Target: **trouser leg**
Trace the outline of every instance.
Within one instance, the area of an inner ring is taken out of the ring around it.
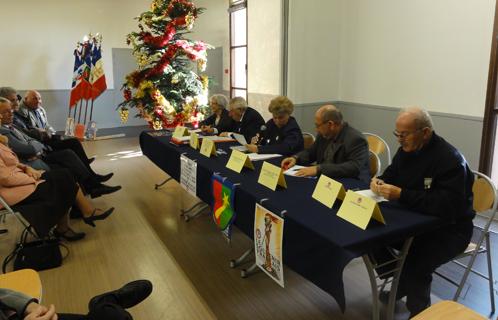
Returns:
[[[44,156],[43,160],[47,163],[52,167],[60,167],[69,169],[80,185],[82,185],[85,189],[87,191],[92,189],[99,185],[98,181],[96,180],[94,175],[88,169],[72,150],[66,149],[67,150],[55,151],[51,152]]]

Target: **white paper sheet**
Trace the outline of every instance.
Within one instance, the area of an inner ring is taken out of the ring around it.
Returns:
[[[284,172],[285,175],[294,176],[295,176],[297,171],[303,168],[305,168],[305,166],[298,165],[294,165],[294,166],[285,171]]]
[[[236,133],[233,133],[231,134],[236,141],[240,144],[244,146],[247,144],[248,144],[244,136],[240,134]]]
[[[212,136],[205,136],[204,138],[210,139],[211,140],[215,142],[222,142],[233,141],[233,138],[229,137]]]
[[[257,161],[269,159],[283,156],[280,154],[263,154],[251,153],[249,154],[248,155],[250,160],[253,161]]]
[[[377,203],[385,201],[389,201],[388,200],[381,196],[376,194],[371,190],[370,189],[366,189],[364,190],[354,191],[357,193],[370,198],[376,201]]]

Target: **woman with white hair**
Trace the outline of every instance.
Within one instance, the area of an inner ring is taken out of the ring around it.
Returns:
[[[228,101],[227,97],[221,94],[216,94],[211,96],[209,100],[209,106],[212,112],[212,115],[200,123],[201,127],[202,134],[218,134],[222,132],[232,131],[233,129],[234,123],[227,110]]]

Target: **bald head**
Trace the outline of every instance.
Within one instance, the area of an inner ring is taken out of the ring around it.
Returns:
[[[416,106],[404,108],[398,113],[398,119],[402,118],[408,121],[413,121],[414,125],[415,125],[416,129],[429,128],[433,132],[433,124],[432,119],[428,112],[420,107]]]
[[[42,103],[42,99],[40,93],[34,90],[30,90],[25,93],[24,101],[25,105],[29,107],[31,110],[35,110],[39,107],[40,107]]]
[[[337,124],[341,125],[343,121],[343,117],[342,114],[339,109],[335,106],[331,104],[327,105],[325,105],[319,108],[316,113],[319,118],[320,118],[322,122],[326,122],[331,121]]]

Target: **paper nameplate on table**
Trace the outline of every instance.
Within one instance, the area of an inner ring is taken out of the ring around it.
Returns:
[[[183,137],[188,135],[188,129],[185,127],[181,126],[177,126],[174,131],[172,137],[174,139],[179,139]]]
[[[368,224],[372,218],[384,224],[386,223],[380,211],[380,209],[376,201],[368,197],[366,197],[350,190],[348,190],[341,206],[337,214],[340,217],[362,229],[365,230]]]
[[[323,204],[329,208],[333,208],[332,207],[337,198],[343,200],[346,193],[344,188],[342,184],[327,176],[322,173],[319,179],[313,192],[312,197]]]
[[[191,132],[190,139],[189,143],[190,145],[193,149],[199,149],[199,139],[197,133],[193,132]]]
[[[254,167],[248,155],[242,152],[236,150],[232,150],[232,152],[228,162],[227,161],[226,167],[238,173],[240,173],[243,167],[245,167],[254,170]]]
[[[210,155],[215,155],[216,157],[216,149],[214,141],[213,141],[209,139],[202,139],[202,145],[201,143],[200,153],[205,156],[208,157],[212,156]]]
[[[286,182],[281,168],[265,161],[262,166],[262,168],[259,176],[258,183],[259,183],[269,188],[274,191],[276,190],[276,186],[278,185],[284,188],[287,188]]]

